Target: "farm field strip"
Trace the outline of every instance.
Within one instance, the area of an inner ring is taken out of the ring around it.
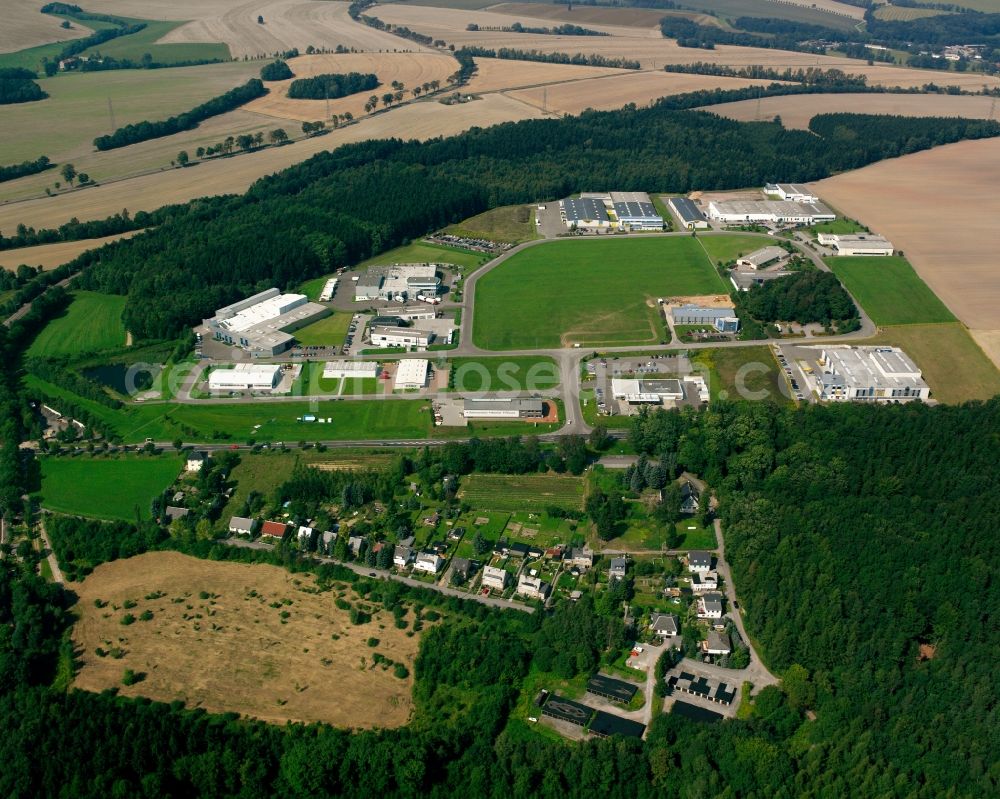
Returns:
[[[0,53],[11,53],[52,42],[66,42],[89,35],[93,30],[81,22],[73,21],[71,29],[61,28],[62,18],[53,15],[39,13],[40,4],[35,0],[5,0],[3,10],[3,24],[0,28]]]
[[[118,240],[130,238],[142,231],[133,231],[127,233],[92,239],[64,242],[7,250],[0,250],[0,268],[12,270],[23,264],[50,270],[70,261],[84,252]]]
[[[580,477],[548,474],[506,475],[475,473],[462,478],[458,497],[475,508],[511,512],[528,509],[540,511],[549,506],[557,506],[569,509],[581,509],[583,499],[583,482]]]
[[[796,95],[745,100],[710,106],[700,109],[738,121],[769,121],[779,115],[784,127],[792,129],[808,129],[809,121],[817,114],[844,112],[857,113],[901,115],[915,117],[959,117],[1000,120],[1000,113],[990,97],[928,94],[920,95],[845,93],[846,94]]]
[[[335,607],[336,591],[317,591],[315,577],[301,572],[293,580],[285,569],[272,565],[230,563],[202,560],[171,552],[157,552],[103,564],[74,588],[79,597],[73,640],[79,649],[81,665],[73,687],[96,692],[114,687],[127,697],[141,696],[165,702],[177,700],[209,712],[233,712],[270,722],[325,722],[343,727],[391,729],[407,723],[411,707],[412,676],[401,679],[372,659],[377,652],[412,671],[421,635],[397,628],[388,612],[378,610],[368,624],[351,625],[349,611]],[[132,686],[121,685],[125,668],[145,675]],[[135,603],[133,624],[122,626],[126,599]],[[97,650],[121,649],[120,654],[99,656]],[[350,591],[343,599],[354,604],[358,598]],[[369,637],[377,638],[376,647],[368,644]],[[142,614],[148,611],[153,617],[143,621]]]
[[[862,306],[876,324],[883,325],[922,324],[952,322],[956,318],[930,290],[905,259],[895,256],[874,258],[862,257],[836,257],[827,259],[828,265]]]

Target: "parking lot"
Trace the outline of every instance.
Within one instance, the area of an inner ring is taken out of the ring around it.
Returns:
[[[809,386],[808,374],[804,369],[814,370],[815,366],[815,361],[819,354],[818,350],[796,347],[789,345],[783,345],[774,348],[776,359],[782,371],[791,396],[797,401],[815,401],[815,397]]]

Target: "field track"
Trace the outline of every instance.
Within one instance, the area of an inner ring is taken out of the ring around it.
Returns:
[[[995,260],[998,242],[996,221],[1000,216],[1000,197],[995,190],[1000,183],[1000,139],[961,142],[881,162],[813,184],[819,195],[845,214],[864,221],[873,230],[888,237],[950,310],[972,330],[977,340],[1000,366],[1000,275]]]
[[[983,96],[961,96],[930,94],[923,95],[895,94],[833,94],[829,95],[803,95],[763,98],[759,100],[748,100],[712,106],[701,109],[729,118],[742,121],[768,121],[779,115],[785,128],[807,129],[809,120],[817,114],[843,112],[902,115],[916,117],[939,116],[944,117],[989,118],[1000,119],[1000,110],[991,98]]]

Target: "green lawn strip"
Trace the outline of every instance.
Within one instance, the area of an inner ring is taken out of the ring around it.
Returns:
[[[828,258],[826,262],[877,325],[931,324],[955,321],[955,317],[923,281],[906,260],[898,256],[883,257],[846,256]]]
[[[476,345],[493,350],[557,347],[577,343],[584,345],[660,343],[667,335],[655,301],[658,297],[726,292],[726,288],[698,242],[689,237],[625,238],[549,242],[520,252],[482,278],[477,285],[476,309],[473,337]]]
[[[811,227],[808,231],[816,235],[823,233],[828,234],[851,234],[864,232],[865,228],[859,223],[853,220],[841,216],[840,218],[830,221],[819,223]]]
[[[540,391],[552,389],[560,384],[558,367],[553,358],[547,357],[520,356],[507,358],[502,357],[486,358],[452,358],[448,362],[452,371],[450,377],[450,390],[474,392],[489,391],[515,391],[519,390]]]
[[[149,519],[151,500],[171,484],[183,467],[183,460],[175,455],[155,456],[130,456],[114,458],[80,456],[75,458],[47,457],[41,459],[42,483],[41,506],[54,511],[98,518],[134,521],[138,516]]]
[[[342,395],[350,395],[354,394],[363,395],[375,395],[379,392],[380,384],[386,382],[376,378],[345,378],[343,381],[343,386],[341,391]]]
[[[608,416],[599,414],[595,396],[593,389],[586,389],[581,391],[581,397],[582,414],[585,422],[591,426],[601,425],[608,429],[627,429],[631,427],[632,417],[620,415]]]
[[[716,536],[713,529],[703,527],[694,519],[685,519],[676,523],[676,529],[681,538],[678,549],[699,549],[714,550],[717,546]]]
[[[333,346],[340,346],[344,343],[352,317],[349,312],[339,312],[319,320],[311,324],[294,331],[293,334],[297,341],[304,346],[326,345]]]
[[[99,53],[103,56],[140,62],[145,54],[150,54],[153,62],[167,64],[188,61],[216,59],[225,60],[231,57],[228,46],[223,43],[178,43],[158,44],[159,40],[175,29],[185,24],[185,21],[134,20],[122,17],[126,21],[132,23],[144,22],[146,26],[143,30],[131,35],[119,37],[85,51],[83,55],[89,56]],[[85,21],[86,26],[91,26],[91,21]]]
[[[28,356],[49,357],[71,355],[124,346],[126,333],[121,319],[126,300],[125,296],[109,295],[86,291],[80,291],[73,294],[73,300],[65,314],[49,322],[42,330],[28,349]]]
[[[726,264],[743,255],[773,244],[766,237],[737,233],[725,236],[709,235],[698,236],[698,240],[711,259],[713,264],[720,262]]]

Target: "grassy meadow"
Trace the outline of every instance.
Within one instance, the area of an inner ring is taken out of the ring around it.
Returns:
[[[125,296],[109,295],[86,291],[81,291],[73,293],[73,300],[65,314],[49,322],[38,335],[28,350],[28,355],[43,357],[72,356],[87,352],[117,348],[125,344],[126,332],[121,319],[126,300]]]
[[[881,257],[853,256],[827,258],[829,266],[877,325],[928,324],[954,322],[955,317],[923,281],[905,259],[899,256]]]

